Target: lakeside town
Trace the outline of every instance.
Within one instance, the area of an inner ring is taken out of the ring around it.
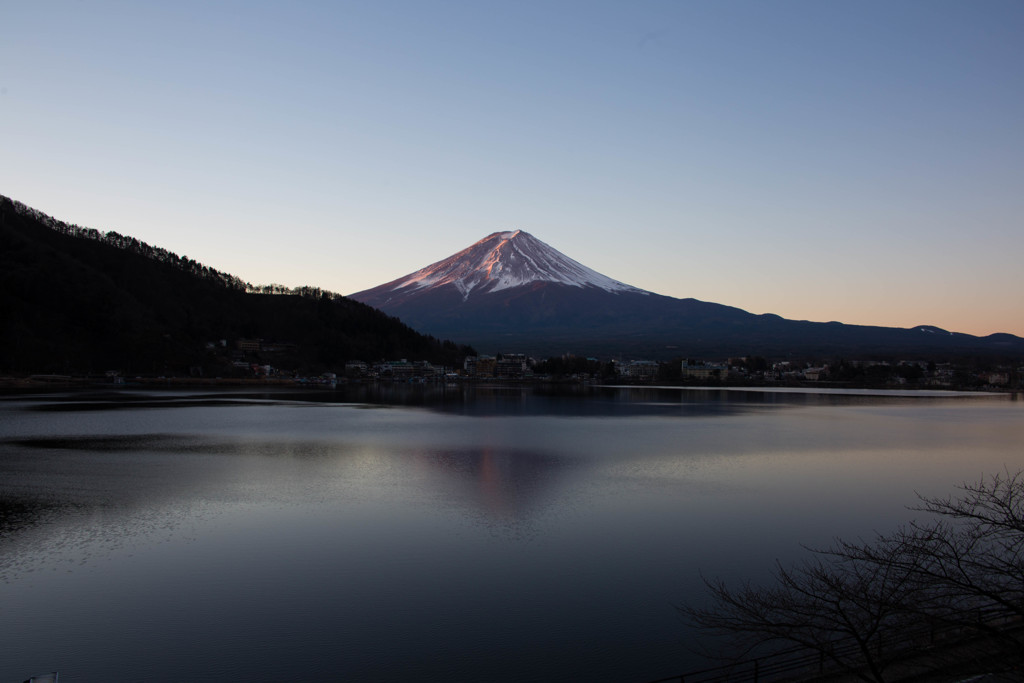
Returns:
[[[297,349],[295,343],[267,342],[261,339],[207,342],[208,364],[190,367],[188,374],[172,373],[143,375],[112,370],[97,374],[38,374],[15,378],[0,378],[4,384],[76,383],[83,382],[115,384],[160,382],[194,384],[270,383],[308,385],[331,385],[365,382],[429,383],[466,381],[528,383],[597,383],[723,386],[811,386],[841,388],[942,389],[1000,391],[1024,391],[1024,364],[966,359],[944,362],[926,359],[805,359],[773,360],[758,356],[733,357],[719,360],[679,358],[666,361],[639,359],[603,359],[566,354],[541,360],[523,353],[507,353],[467,355],[459,366],[440,365],[426,360],[397,359],[372,361],[350,360],[340,367],[317,373],[301,372],[289,366],[290,355]]]

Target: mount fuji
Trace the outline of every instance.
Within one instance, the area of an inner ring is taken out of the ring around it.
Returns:
[[[413,298],[424,292],[452,286],[461,294],[464,301],[481,295],[538,283],[546,283],[581,288],[596,288],[609,292],[625,292],[648,293],[607,277],[575,261],[524,231],[517,230],[509,232],[496,232],[452,256],[409,275],[366,292],[391,292],[387,299],[391,305],[398,305],[399,300]]]
[[[620,282],[588,268],[525,231],[496,232],[445,259],[387,283],[348,296],[375,307],[422,332],[476,346],[481,352],[522,352],[540,356],[567,353],[661,359],[677,356],[714,357],[754,354],[767,356],[792,354],[813,355],[855,354],[1024,353],[1024,339],[1003,333],[982,337],[947,332],[934,327],[890,328],[787,320],[772,314],[756,315],[736,308],[708,302],[664,296]]]

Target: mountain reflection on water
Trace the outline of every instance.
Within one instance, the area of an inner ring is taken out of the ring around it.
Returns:
[[[758,580],[779,560],[799,558],[802,545],[870,533],[910,519],[914,493],[941,494],[986,472],[1024,466],[1024,406],[1012,396],[915,393],[736,391],[663,388],[360,385],[335,389],[145,390],[12,393],[0,398],[0,678],[19,681],[34,672],[60,669],[62,680],[209,680],[228,675],[247,681],[311,677],[383,680],[406,676],[448,680],[651,680],[699,665],[672,605],[701,597],[702,575]]]
[[[472,502],[484,512],[500,517],[517,517],[532,506],[545,487],[556,480],[561,469],[582,464],[542,452],[507,448],[482,447],[462,449],[434,449],[412,448],[391,454],[404,457],[411,466],[430,468],[450,479],[451,486],[459,489],[459,498]],[[109,454],[120,453],[140,457],[150,454],[182,455],[193,454],[245,457],[285,457],[301,459],[329,459],[336,462],[354,450],[342,443],[293,440],[224,440],[168,434],[140,434],[128,436],[77,436],[10,439],[6,443],[13,446],[47,452],[58,451]],[[0,501],[0,538],[32,525],[40,518],[68,506],[80,507],[91,502],[126,504],[139,500],[150,502],[168,488],[175,489],[191,480],[181,468],[165,473],[153,482],[158,490],[152,490],[121,462],[112,467],[92,459],[87,465],[93,483],[86,492],[83,488],[40,490],[57,481],[54,471],[43,475],[37,471],[40,481],[31,487],[41,493],[31,500]],[[75,468],[63,461],[61,479],[74,474]]]

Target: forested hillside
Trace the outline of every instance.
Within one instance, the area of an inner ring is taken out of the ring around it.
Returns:
[[[253,287],[233,276],[130,237],[64,223],[0,195],[0,373],[94,373],[110,370],[142,374],[227,374],[231,369],[220,349],[231,348],[238,339],[261,339],[278,347],[273,357],[258,360],[307,373],[338,369],[346,360],[419,359],[454,365],[467,349],[419,334],[396,319],[345,297],[308,286],[282,295],[280,287]]]

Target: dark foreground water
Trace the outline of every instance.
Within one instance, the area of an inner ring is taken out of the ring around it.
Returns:
[[[869,536],[911,519],[915,492],[936,496],[989,473],[1024,467],[1024,402],[1009,396],[887,395],[662,389],[596,389],[556,393],[535,388],[391,388],[346,391],[267,392],[147,391],[3,396],[0,405],[0,683],[59,669],[62,681],[497,680],[646,681],[700,666],[674,604],[702,600],[701,576],[758,580],[774,565],[802,556],[801,544],[826,544],[833,536]]]

